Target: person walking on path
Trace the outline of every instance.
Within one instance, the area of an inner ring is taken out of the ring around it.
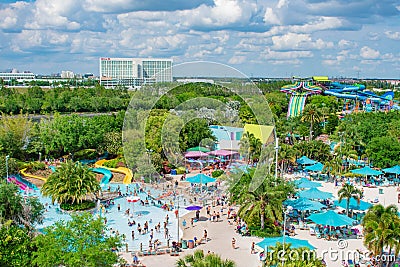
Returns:
[[[204,238],[205,242],[208,242],[208,238],[207,240],[208,235],[207,230],[204,230]]]
[[[236,249],[236,240],[233,236],[232,241],[232,248],[235,249]]]
[[[254,254],[255,252],[255,242],[252,242],[251,247],[251,254]]]

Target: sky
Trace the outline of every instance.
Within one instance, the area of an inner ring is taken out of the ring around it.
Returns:
[[[14,68],[20,71],[31,71],[37,74],[49,74],[69,70],[79,74],[89,72],[99,75],[99,57],[131,57],[172,58],[175,64],[194,61],[211,61],[229,65],[249,76],[268,77],[281,77],[322,75],[332,77],[379,78],[400,78],[400,2],[396,0],[210,0],[203,1],[197,0],[38,0],[22,1],[0,0],[0,71]]]

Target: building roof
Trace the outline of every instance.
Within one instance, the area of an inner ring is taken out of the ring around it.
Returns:
[[[231,140],[231,137],[229,132],[224,129],[220,129],[212,128],[210,126],[210,130],[211,130],[213,135],[217,138],[218,141],[225,140]]]
[[[244,129],[244,131],[253,134],[256,138],[260,139],[263,144],[267,143],[268,140],[272,134],[274,129],[274,126],[261,125],[251,124],[245,124]]]

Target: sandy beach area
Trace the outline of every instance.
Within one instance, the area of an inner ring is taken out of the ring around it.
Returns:
[[[207,219],[206,209],[204,207],[200,213],[200,220],[191,226],[191,218],[195,216],[195,212],[191,212],[181,217],[180,216],[181,234],[181,238],[185,240],[202,239],[205,230],[207,230],[208,237],[208,241],[204,242],[193,249],[185,249],[180,253],[179,257],[183,257],[188,254],[192,254],[196,249],[200,249],[207,253],[215,253],[219,255],[224,259],[227,258],[233,260],[238,267],[256,267],[261,266],[258,254],[251,254],[251,246],[252,242],[260,242],[263,238],[251,237],[244,237],[235,232],[235,226],[229,224],[227,220],[227,208],[224,209],[219,222],[213,222]],[[344,244],[338,244],[338,241],[329,241],[322,239],[318,239],[310,234],[309,230],[304,230],[296,229],[296,234],[295,238],[308,240],[310,244],[317,248],[316,252],[318,257],[323,258],[329,267],[334,267],[341,266],[341,260],[346,259],[353,253],[357,253],[357,251],[366,251],[362,238],[356,239],[346,239]],[[400,208],[398,201],[398,194],[397,187],[385,187],[369,188],[363,187],[364,192],[364,196],[363,200],[370,202],[376,199],[383,205],[395,204]],[[140,257],[141,262],[147,267],[166,266],[175,266],[178,257],[167,254],[155,256],[146,256]],[[337,193],[341,186],[335,187],[334,183],[321,182],[322,186],[320,190],[332,193],[337,200]],[[236,244],[237,248],[233,249],[231,244],[232,238],[236,238]],[[211,212],[216,211],[221,211],[221,206],[216,207],[212,207]],[[333,251],[337,251],[339,255],[328,255]],[[184,219],[186,222],[186,227],[181,226]]]

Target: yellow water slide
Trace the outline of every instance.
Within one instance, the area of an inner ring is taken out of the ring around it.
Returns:
[[[123,184],[130,184],[132,181],[133,177],[133,173],[129,168],[123,167],[113,168],[109,168],[102,165],[106,162],[108,161],[104,159],[101,159],[95,163],[95,167],[98,168],[104,168],[114,172],[125,174],[124,181],[123,179]]]
[[[25,172],[27,168],[23,168],[25,169],[20,170],[20,172],[22,175],[23,176],[30,178],[39,179],[45,181],[47,181],[47,178],[33,175],[31,174],[29,174]]]

